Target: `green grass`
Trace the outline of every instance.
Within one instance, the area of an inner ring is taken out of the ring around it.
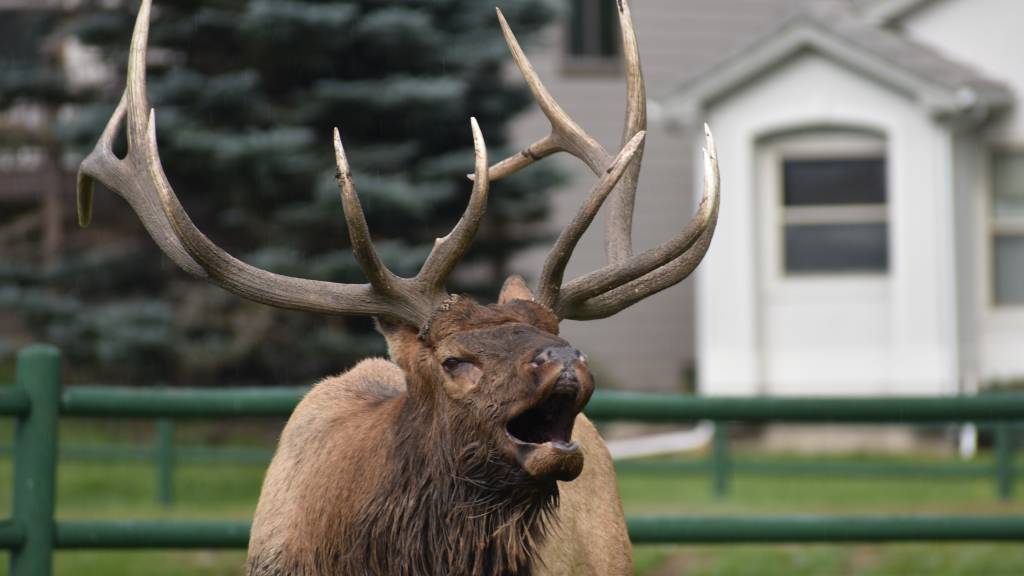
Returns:
[[[775,514],[1024,514],[1024,502],[997,503],[992,480],[813,477],[798,478],[737,476],[730,497],[720,500],[711,495],[710,481],[706,476],[632,472],[620,474],[620,488],[627,513],[716,515]],[[903,544],[897,545],[767,545],[639,546],[635,552],[638,574],[649,576],[666,574],[709,575],[946,575],[1024,575],[1024,547],[1014,544]],[[156,477],[149,464],[63,461],[59,469],[58,512],[59,519],[176,518],[223,520],[246,520],[251,518],[263,476],[263,467],[244,465],[181,465],[176,474],[176,507],[167,511],[155,503]],[[55,574],[71,576],[128,575],[178,576],[242,574],[244,551],[197,551],[165,552],[92,551],[57,553]],[[69,444],[148,439],[150,427],[135,422],[109,427],[71,420],[62,424],[62,441]],[[11,470],[8,458],[0,459],[0,495],[11,494]],[[208,436],[199,425],[185,425],[179,430],[189,440]],[[231,443],[252,443],[252,434],[225,434]],[[844,459],[876,463],[896,460],[890,458],[861,457]],[[9,515],[9,498],[0,496],[0,516]],[[9,440],[9,429],[0,426],[0,441]],[[774,457],[767,459],[783,463],[793,458]],[[919,458],[914,461],[935,462],[940,460]],[[6,574],[6,562],[2,563],[0,575]]]

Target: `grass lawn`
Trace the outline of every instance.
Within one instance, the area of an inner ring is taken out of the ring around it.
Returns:
[[[821,476],[796,478],[737,476],[730,498],[718,501],[711,495],[709,478],[701,476],[630,472],[620,475],[620,488],[628,514],[730,514],[1024,514],[1024,502],[997,503],[992,480],[934,479],[869,479]],[[917,544],[905,545],[641,546],[635,551],[638,574],[649,576],[668,574],[707,575],[982,575],[1024,575],[1024,547],[1016,544]],[[262,479],[263,467],[248,465],[180,465],[176,477],[176,507],[166,510],[155,504],[155,471],[148,464],[64,461],[59,468],[58,515],[60,519],[173,518],[246,520],[251,517]],[[164,552],[84,552],[58,552],[56,559],[56,574],[73,576],[116,575],[241,575],[244,551],[198,551]],[[125,437],[125,428],[101,428],[85,423],[70,421],[61,424],[64,443],[108,441],[110,436]],[[0,494],[11,494],[11,470],[8,457],[0,460]],[[0,515],[9,514],[9,498],[0,498]],[[189,438],[202,437],[201,432],[184,428],[180,435]],[[146,426],[127,424],[138,427],[137,439],[146,433]],[[886,459],[869,457],[860,459],[877,464]],[[0,429],[0,442],[9,438],[9,431]],[[7,565],[2,562],[0,575],[6,574]]]

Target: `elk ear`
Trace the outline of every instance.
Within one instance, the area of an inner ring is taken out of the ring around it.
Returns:
[[[379,318],[375,318],[376,329],[386,338],[390,359],[405,370],[422,345],[417,336],[417,329],[408,325]]]
[[[527,285],[524,279],[518,275],[511,275],[504,283],[499,295],[498,304],[502,305],[514,300],[521,300],[534,301],[534,295]]]

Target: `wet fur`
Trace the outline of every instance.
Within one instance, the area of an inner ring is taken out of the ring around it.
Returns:
[[[289,486],[300,491],[287,499],[302,503],[288,522],[269,531],[278,534],[291,533],[295,536],[268,547],[255,546],[247,567],[252,576],[356,574],[529,574],[529,564],[545,532],[547,520],[557,504],[556,486],[539,487],[522,476],[522,471],[495,457],[486,446],[469,438],[458,438],[460,425],[426,431],[419,423],[431,423],[425,407],[413,405],[406,396],[401,371],[394,365],[381,360],[368,360],[343,377],[321,382],[303,403],[318,407],[346,400],[365,410],[371,410],[379,424],[376,455],[366,450],[367,461],[341,469],[331,469],[320,459],[326,451],[315,446],[321,442],[333,443],[318,426],[289,426],[282,440],[283,465],[299,467],[307,478],[319,477],[313,486]],[[336,420],[316,423],[329,426],[339,439],[366,426],[346,425],[340,413]],[[390,415],[398,415],[402,424],[390,438],[378,437]],[[341,505],[335,498],[364,503],[358,508]],[[439,454],[438,446],[462,447]],[[360,485],[374,488],[366,492],[355,489]]]

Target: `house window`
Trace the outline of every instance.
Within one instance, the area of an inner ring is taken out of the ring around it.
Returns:
[[[992,153],[991,173],[993,193],[992,212],[993,232],[994,284],[994,297],[996,305],[1024,305],[1024,151],[997,150]]]
[[[864,155],[846,155],[840,154],[783,156],[782,161],[782,209],[783,269],[787,275],[849,273],[885,273],[888,269],[888,236],[886,166],[884,152],[877,151]]]
[[[567,50],[570,59],[576,61],[600,61],[617,60],[621,43],[616,4],[618,0],[572,0],[569,22]]]

